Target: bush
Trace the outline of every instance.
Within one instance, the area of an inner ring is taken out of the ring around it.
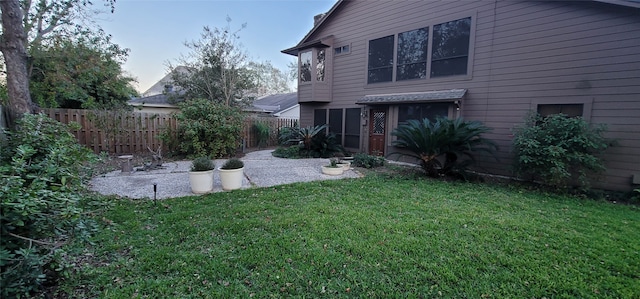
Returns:
[[[279,133],[278,138],[279,145],[284,146],[297,145],[299,142],[298,135],[299,137],[299,132],[300,128],[296,126],[292,127],[287,127],[281,128]]]
[[[207,157],[198,157],[192,161],[191,170],[192,171],[205,171],[214,170],[215,168],[215,164],[212,160]]]
[[[364,153],[357,153],[359,154],[355,154],[353,159],[352,166],[362,167],[367,168],[373,168],[382,166],[386,163],[384,157],[378,156],[369,155]]]
[[[240,145],[242,128],[244,116],[241,110],[236,107],[232,107],[202,99],[185,101],[179,104],[180,112],[175,115],[178,122],[177,134],[173,135],[169,130],[163,131],[161,139],[169,144],[178,145],[175,149],[180,153],[191,157],[198,156],[218,157],[231,156],[236,152]]]
[[[263,148],[267,146],[268,144],[269,139],[270,135],[270,128],[267,124],[260,122],[258,122],[253,125],[253,128],[256,134],[257,138],[258,147]]]
[[[0,211],[1,215],[0,262],[0,297],[7,298],[22,296],[37,290],[45,280],[52,280],[54,272],[64,270],[59,266],[62,261],[58,259],[59,245],[73,236],[86,237],[93,227],[92,223],[83,218],[83,207],[97,202],[90,202],[81,195],[85,170],[83,164],[94,156],[85,148],[79,145],[69,130],[72,126],[62,124],[43,115],[26,114],[17,123],[16,131],[7,132],[7,142],[0,153]],[[92,196],[88,200],[95,200]]]
[[[232,158],[228,160],[222,165],[221,169],[229,170],[232,169],[239,169],[244,167],[244,162],[237,158]]]
[[[591,126],[583,119],[579,117],[573,118],[560,114],[543,117],[536,113],[531,113],[526,119],[524,124],[515,128],[514,133],[515,137],[513,142],[515,155],[514,167],[517,175],[533,180],[539,180],[544,184],[561,188],[574,184],[585,188],[589,186],[587,173],[600,173],[606,169],[598,156],[608,148],[611,141],[606,139],[602,135],[606,129],[604,125],[595,125]]]
[[[302,157],[300,153],[300,148],[297,146],[282,146],[275,149],[271,154],[275,157],[286,158],[295,159],[302,158]]]
[[[392,135],[398,138],[391,144],[408,152],[406,153],[392,153],[392,155],[408,156],[418,160],[423,170],[431,177],[438,177],[446,175],[460,175],[465,178],[467,170],[475,161],[475,154],[479,152],[491,154],[498,148],[492,141],[482,137],[481,135],[491,130],[478,121],[465,121],[461,118],[455,119],[450,119],[443,117],[438,117],[433,121],[428,119],[418,120],[409,120],[393,130]]]

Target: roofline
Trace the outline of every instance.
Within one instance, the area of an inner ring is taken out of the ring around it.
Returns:
[[[297,56],[297,52],[294,53],[296,54],[292,54],[296,48],[298,48],[303,45],[306,40],[323,24],[336,9],[347,0],[338,0],[331,8],[321,19],[317,24],[314,24],[314,26],[302,39],[296,46],[281,51],[282,53]]]
[[[291,110],[295,108],[300,106],[300,104],[296,104],[280,111],[273,113],[273,115],[279,116],[283,113]]]
[[[592,1],[606,3],[635,8],[640,8],[640,1],[624,0],[594,0]]]

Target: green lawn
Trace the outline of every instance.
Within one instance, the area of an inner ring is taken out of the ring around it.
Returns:
[[[365,178],[307,183],[164,200],[156,205],[148,201],[119,201],[113,210],[99,217],[105,223],[111,223],[96,237],[94,246],[83,250],[84,261],[77,264],[79,272],[63,283],[63,289],[76,297],[137,298],[328,297],[347,297],[544,298],[640,298],[640,211],[638,207],[537,193],[514,188],[478,184],[406,179],[370,175]]]

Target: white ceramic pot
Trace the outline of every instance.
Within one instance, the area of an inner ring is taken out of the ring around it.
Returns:
[[[214,170],[207,171],[189,171],[189,179],[191,187],[193,193],[198,194],[210,193],[213,189],[213,176]]]
[[[322,172],[323,174],[332,175],[339,175],[343,174],[344,170],[344,168],[340,166],[336,167],[326,166],[322,166]]]
[[[233,190],[242,188],[242,184],[244,177],[243,173],[244,167],[237,169],[219,169],[220,177],[223,190]]]
[[[350,168],[351,162],[347,161],[341,161],[337,163],[337,164],[342,166],[345,171],[349,170]]]

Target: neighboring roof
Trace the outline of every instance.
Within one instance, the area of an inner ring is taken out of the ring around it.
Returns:
[[[258,99],[253,102],[252,107],[244,110],[248,110],[246,111],[261,112],[276,114],[282,112],[291,108],[298,104],[297,92],[291,92],[293,93],[278,94],[265,96]]]
[[[349,2],[345,0],[338,0],[334,5],[314,26],[302,39],[296,46],[280,51],[286,54],[297,56],[299,51],[298,50],[304,49],[305,46],[309,48],[309,44],[320,42],[320,40],[307,41],[309,37],[313,35],[335,11],[346,2]],[[640,0],[592,0],[592,1],[612,4],[630,7],[636,8],[640,8]]]
[[[148,97],[135,98],[128,101],[128,104],[134,106],[160,107],[177,107],[177,106],[169,102],[169,95],[163,94],[156,94],[158,95],[146,96]]]
[[[186,73],[188,69],[184,66],[177,66],[176,68],[167,74],[162,78],[143,93],[143,96],[147,97],[164,93],[166,88],[164,87],[167,85],[172,85],[172,76],[173,72],[177,72]]]
[[[388,104],[411,103],[430,102],[462,100],[468,90],[464,89],[451,89],[449,90],[440,90],[424,92],[412,93],[385,94],[373,95],[367,95],[355,102],[357,104],[369,105],[380,104]]]

